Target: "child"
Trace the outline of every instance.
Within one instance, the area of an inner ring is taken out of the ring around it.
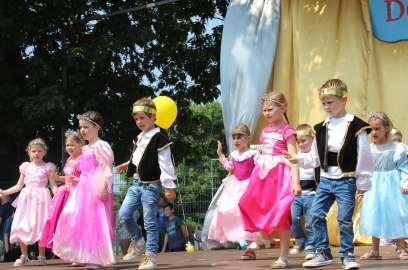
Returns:
[[[296,166],[292,166],[284,159],[283,154],[285,150],[295,155],[296,151],[296,147],[295,130],[288,125],[284,120],[288,104],[285,97],[282,93],[274,91],[265,95],[262,100],[262,106],[263,114],[269,124],[262,131],[260,138],[262,145],[261,153],[255,160],[255,167],[251,175],[251,179],[247,189],[240,200],[239,205],[245,230],[252,232],[260,231],[269,234],[276,230],[280,231],[280,257],[270,266],[273,268],[288,268],[288,262],[287,258],[290,238],[291,214],[290,209],[295,195],[301,192],[298,170]]]
[[[373,166],[367,134],[368,124],[359,118],[350,113],[346,112],[345,107],[347,100],[347,88],[344,82],[338,79],[330,79],[319,88],[319,95],[324,109],[328,116],[326,120],[314,126],[316,136],[312,148],[308,155],[299,156],[294,160],[289,154],[287,158],[293,162],[299,162],[302,168],[314,168],[320,166],[320,181],[317,188],[311,211],[312,215],[312,228],[315,240],[316,256],[311,260],[303,263],[303,267],[317,267],[332,264],[333,260],[329,244],[327,229],[326,216],[332,204],[337,200],[338,210],[337,220],[340,226],[340,248],[341,260],[345,269],[359,269],[359,264],[355,261],[353,239],[354,238],[352,216],[354,211],[356,190],[367,190],[370,186],[370,179]]]
[[[80,172],[80,178],[79,182],[72,192],[59,218],[55,232],[53,243],[53,252],[59,257],[64,260],[76,263],[83,263],[106,266],[112,265],[115,261],[112,246],[113,229],[112,225],[113,219],[112,171],[113,153],[109,144],[99,138],[99,133],[102,127],[103,120],[100,114],[94,111],[88,111],[78,117],[81,137],[89,143],[82,148],[82,154],[78,161],[78,168]]]
[[[403,144],[391,140],[390,132],[392,128],[392,122],[384,112],[373,112],[369,113],[368,120],[372,129],[371,136],[372,141],[371,150],[374,160],[374,171],[372,179],[372,189],[364,193],[361,214],[361,230],[363,234],[372,236],[372,247],[370,251],[361,256],[361,259],[381,259],[379,252],[379,246],[380,238],[385,239],[397,239],[397,245],[399,252],[399,258],[403,260],[408,260],[408,254],[405,248],[405,243],[404,239],[408,237],[408,167],[407,150]]]
[[[47,248],[52,249],[52,238],[53,238],[59,217],[67,201],[69,196],[72,192],[72,188],[75,187],[77,182],[72,180],[73,178],[69,176],[79,177],[79,171],[76,165],[82,150],[82,146],[84,145],[83,141],[78,133],[74,131],[67,131],[65,134],[65,139],[66,151],[69,155],[63,170],[65,176],[55,178],[60,180],[65,181],[65,185],[59,188],[53,199],[53,207],[49,213],[49,215],[42,232],[41,238],[39,242],[39,246]]]
[[[219,160],[225,169],[231,172],[231,175],[226,177],[223,181],[224,183],[224,189],[218,203],[218,205],[210,226],[208,238],[216,240],[222,243],[228,242],[255,241],[257,237],[255,233],[246,232],[243,227],[241,220],[241,215],[238,206],[239,201],[242,195],[245,191],[249,183],[249,179],[254,167],[254,157],[257,152],[256,150],[249,149],[250,131],[246,125],[242,124],[237,124],[232,131],[232,137],[233,143],[236,148],[231,154],[228,160],[222,152],[222,145],[218,140],[218,145],[217,152]],[[242,260],[255,259],[255,252],[251,249],[247,249],[241,257]]]
[[[174,212],[174,208],[172,204],[170,204],[164,207],[164,212],[167,218],[165,225],[165,229],[166,231],[163,245],[162,250],[163,254],[166,250],[166,247],[169,252],[184,251],[186,248],[186,244],[188,241],[188,233],[187,228],[180,218],[176,216]]]
[[[299,168],[300,178],[300,183],[302,190],[301,196],[296,196],[291,207],[292,221],[292,232],[295,238],[296,243],[294,247],[290,250],[290,254],[298,254],[301,250],[305,250],[305,259],[308,260],[314,258],[314,242],[310,210],[313,202],[316,188],[315,172],[313,168],[307,169]],[[301,124],[296,129],[297,145],[300,151],[298,155],[301,155],[310,152],[314,136],[313,128],[307,124]],[[306,236],[303,230],[300,222],[302,215],[304,218]]]
[[[166,200],[170,201],[174,201],[176,195],[175,190],[176,186],[174,182],[176,178],[170,147],[171,143],[166,135],[160,132],[160,128],[155,127],[154,123],[156,119],[156,107],[153,101],[148,98],[142,98],[133,104],[132,115],[138,128],[142,131],[138,136],[135,146],[129,161],[119,165],[116,168],[119,173],[128,168],[127,175],[134,179],[133,183],[129,188],[119,211],[119,218],[121,223],[124,224],[131,237],[131,243],[129,247],[128,252],[123,259],[128,260],[140,255],[144,252],[145,241],[139,228],[135,223],[133,219],[133,213],[137,208],[143,207],[144,226],[146,233],[146,247],[145,260],[140,264],[138,269],[157,269],[157,259],[159,235],[158,232],[158,204],[161,194],[162,187],[164,187]]]
[[[401,131],[396,128],[392,128],[391,132],[390,133],[391,135],[391,139],[394,141],[398,142],[402,142],[402,138],[403,136]]]
[[[55,170],[55,165],[50,162],[44,162],[43,158],[45,157],[48,148],[44,140],[38,138],[29,142],[26,150],[31,161],[22,163],[19,168],[20,172],[20,176],[16,185],[6,190],[1,191],[1,196],[12,194],[21,191],[18,197],[13,203],[16,208],[10,234],[10,243],[19,242],[21,253],[20,258],[15,261],[14,266],[18,267],[27,264],[29,260],[28,255],[28,246],[40,240],[42,230],[47,218],[48,211],[51,205],[51,197],[47,186],[49,182],[54,194],[56,190],[55,182],[50,177]],[[37,259],[39,265],[44,265],[46,260],[45,255],[45,249],[39,246],[39,255]]]

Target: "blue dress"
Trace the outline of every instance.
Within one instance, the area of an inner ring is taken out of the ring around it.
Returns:
[[[361,211],[361,233],[364,235],[370,235],[378,238],[387,239],[399,239],[408,237],[408,194],[402,193],[400,189],[403,183],[408,180],[408,168],[407,149],[403,144],[391,141],[381,145],[377,145],[371,144],[371,151],[373,155],[374,165],[374,170],[372,178],[372,189],[364,194],[363,203]]]

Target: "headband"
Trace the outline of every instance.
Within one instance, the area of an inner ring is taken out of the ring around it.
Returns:
[[[139,105],[135,105],[134,107],[133,105],[132,113],[141,112],[149,113],[150,114],[154,114],[156,113],[156,109],[153,108],[148,106]]]
[[[78,114],[77,117],[78,120],[83,120],[91,123],[95,126],[99,128],[101,128],[101,126],[97,123],[91,119],[87,116],[86,116],[83,114]]]
[[[250,137],[248,136],[251,134],[248,134],[248,130],[243,127],[239,126],[240,127],[236,127],[232,130],[231,134],[233,135],[240,134],[246,136]]]
[[[345,88],[338,88],[334,86],[330,87],[329,87],[321,89],[319,93],[319,97],[321,98],[325,96],[333,96],[342,97],[347,96],[347,89]]]
[[[385,120],[382,114],[381,114],[377,112],[372,112],[368,113],[368,119],[376,119],[378,120],[385,121]]]

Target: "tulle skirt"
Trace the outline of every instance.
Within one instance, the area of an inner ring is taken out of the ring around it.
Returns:
[[[39,241],[51,204],[51,197],[48,188],[44,187],[30,186],[26,186],[21,191],[17,199],[13,202],[13,206],[16,207],[10,234],[10,243],[15,243],[20,242],[29,245]]]
[[[95,174],[86,174],[82,173],[80,182],[73,191],[61,213],[56,229],[53,241],[53,252],[62,259],[71,262],[96,264],[105,266],[112,265],[115,261],[112,246],[112,241],[113,231],[112,227],[113,215],[113,196],[111,192],[103,201],[95,189],[92,181],[98,181],[98,177],[102,177]]]
[[[50,211],[46,222],[39,242],[39,246],[47,248],[52,249],[52,241],[59,218],[62,211],[71,193],[70,189],[67,189],[64,185],[58,189],[58,190],[53,199],[53,205]]]
[[[224,189],[219,200],[217,209],[216,209],[210,226],[208,238],[216,240],[222,243],[229,242],[237,242],[244,240],[254,241],[258,238],[255,233],[250,233],[245,231],[241,220],[241,214],[238,205],[240,198],[247,188],[250,179],[239,181],[233,174],[224,179]]]
[[[291,205],[294,199],[292,188],[291,169],[286,163],[279,163],[270,169],[265,178],[261,179],[259,175],[259,167],[256,166],[251,176],[250,182],[245,192],[241,198],[239,204],[243,225],[246,231],[253,232],[261,231],[259,232],[272,233],[275,229],[290,230],[291,222]]]
[[[363,203],[361,211],[361,233],[365,235],[369,235],[385,239],[399,239],[408,237],[408,194],[403,194],[400,190],[401,178],[397,169],[385,172],[375,172],[372,179],[372,189],[364,194]]]

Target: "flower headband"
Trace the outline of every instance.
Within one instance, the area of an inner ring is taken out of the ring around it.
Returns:
[[[369,113],[368,114],[368,119],[377,119],[383,121],[385,121],[383,114],[382,114],[378,112],[371,112]]]

